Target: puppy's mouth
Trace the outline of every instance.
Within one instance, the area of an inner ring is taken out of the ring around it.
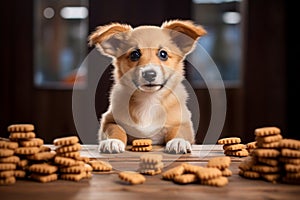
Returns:
[[[163,84],[144,84],[146,85],[142,85],[138,86],[138,89],[145,92],[154,92],[159,90],[165,85]]]
[[[142,83],[142,84],[137,82],[137,81],[133,79],[132,81],[136,88],[141,91],[144,92],[155,92],[160,90],[166,85],[168,81],[171,76],[169,77],[162,82],[164,83],[150,83],[152,82],[146,83]]]

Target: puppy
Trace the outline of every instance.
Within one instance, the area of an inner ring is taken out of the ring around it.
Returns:
[[[134,28],[126,24],[113,23],[103,26],[98,27],[89,37],[89,43],[92,47],[94,44],[102,54],[111,57],[114,68],[113,76],[114,80],[110,95],[110,104],[108,110],[102,115],[100,123],[99,136],[99,151],[107,153],[119,153],[125,151],[126,145],[131,143],[133,139],[140,138],[151,138],[154,144],[165,145],[165,152],[170,153],[186,153],[191,151],[191,145],[194,141],[195,136],[191,119],[191,113],[188,109],[186,103],[188,95],[182,82],[184,78],[184,66],[183,62],[185,58],[193,49],[197,40],[206,33],[203,27],[190,21],[176,20],[171,20],[163,23],[161,27],[155,26],[141,26]]]

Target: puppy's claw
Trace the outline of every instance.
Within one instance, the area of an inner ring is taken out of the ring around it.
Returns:
[[[121,140],[115,139],[106,139],[108,140],[104,140],[100,141],[99,146],[99,152],[104,153],[121,153],[125,151],[125,145]]]
[[[166,153],[183,154],[185,154],[191,152],[191,144],[187,141],[181,138],[175,138],[171,140],[166,144],[165,151]]]

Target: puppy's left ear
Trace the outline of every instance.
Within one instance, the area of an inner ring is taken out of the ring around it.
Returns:
[[[196,41],[207,33],[205,29],[202,26],[194,24],[192,21],[184,20],[173,20],[165,22],[164,22],[161,27],[162,28],[168,30],[171,37],[173,41],[179,48],[181,52],[185,55],[186,55],[191,52],[194,48]]]

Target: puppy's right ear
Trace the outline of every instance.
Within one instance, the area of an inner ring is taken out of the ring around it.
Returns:
[[[91,46],[95,45],[98,49],[101,52],[105,55],[113,57],[118,57],[121,52],[120,53],[121,47],[125,37],[125,33],[132,30],[132,26],[125,24],[113,23],[111,24],[97,27],[97,29],[92,33],[91,34],[88,39],[89,41],[89,45]]]

